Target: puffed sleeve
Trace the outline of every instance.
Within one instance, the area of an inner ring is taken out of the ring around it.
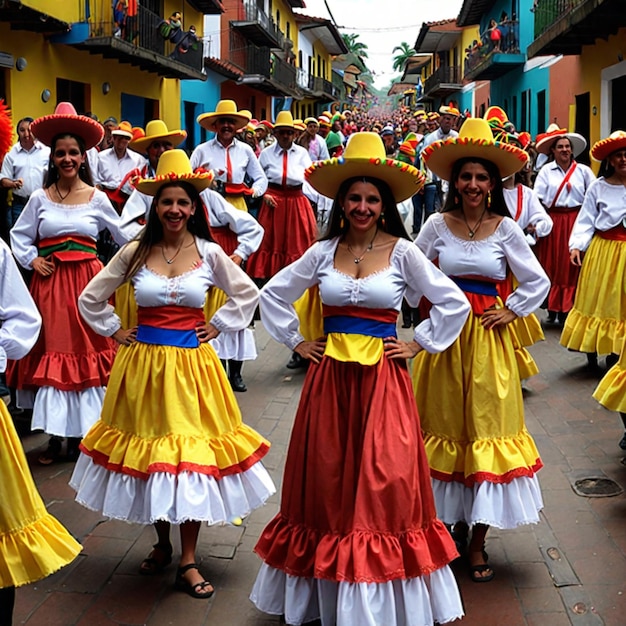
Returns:
[[[116,243],[120,245],[127,243],[127,237],[120,231],[120,217],[114,208],[106,194],[99,190],[95,190],[93,202],[97,202],[98,208],[98,225],[100,230],[108,229]]]
[[[581,208],[577,216],[570,235],[568,247],[570,251],[576,249],[584,252],[588,247],[592,239],[595,232],[595,223],[598,217],[599,212],[598,207],[598,193],[600,186],[598,181],[592,182],[587,191]]]
[[[245,144],[242,144],[247,148],[246,152],[248,152],[249,160],[246,168],[246,172],[253,182],[252,187],[254,193],[254,197],[259,197],[267,191],[268,185],[268,179],[259,161],[251,148]]]
[[[235,264],[217,244],[200,240],[196,240],[199,249],[203,258],[211,268],[215,285],[227,294],[229,298],[216,312],[209,322],[221,332],[232,332],[244,329],[251,323],[259,298],[259,293],[258,289],[251,279]]]
[[[39,213],[46,193],[42,190],[36,190],[31,196],[15,224],[10,232],[11,248],[14,255],[20,265],[26,269],[32,269],[32,262],[39,255],[38,250],[35,244],[38,238]]]
[[[531,188],[525,187],[524,189],[528,210],[528,223],[535,227],[535,233],[537,237],[545,237],[552,231],[553,225],[553,221],[541,203],[535,191]]]
[[[120,217],[120,224],[119,228],[122,235],[126,241],[130,241],[139,235],[143,229],[148,216],[153,198],[142,193],[135,189],[125,204]]]
[[[523,232],[511,218],[505,218],[496,232],[501,232],[501,240],[508,265],[519,283],[517,288],[510,294],[505,303],[507,307],[519,317],[524,317],[535,311],[544,301],[549,291],[550,282],[546,274],[527,242]]]
[[[272,338],[293,350],[304,338],[299,331],[300,323],[293,304],[297,300],[302,296],[307,289],[318,283],[317,274],[324,250],[327,254],[331,254],[329,247],[333,242],[326,241],[316,243],[307,250],[301,258],[279,271],[262,289],[260,299],[261,318],[264,326]]]
[[[211,226],[226,226],[236,234],[238,244],[233,253],[245,260],[260,247],[264,234],[264,230],[260,223],[246,211],[242,211],[233,207],[217,192],[207,189],[201,195],[203,201],[207,207]]]
[[[79,311],[86,322],[96,333],[106,336],[112,336],[121,326],[121,322],[109,300],[117,288],[125,282],[125,274],[134,252],[138,246],[138,242],[131,242],[119,250],[110,262],[97,274],[91,280],[78,298]]]
[[[432,305],[428,319],[424,320],[415,329],[414,340],[427,351],[431,353],[441,352],[450,346],[458,337],[466,321],[470,311],[470,305],[462,291],[415,246],[409,244],[398,256],[398,264],[406,285],[405,297],[411,306],[416,307],[422,297],[426,297]]]
[[[438,252],[436,248],[436,243],[438,239],[438,235],[435,224],[436,220],[436,215],[426,220],[414,242],[416,246],[420,249],[427,259],[432,260],[438,256]]]
[[[0,372],[4,372],[7,364],[7,358],[14,359],[20,359],[28,353],[37,340],[41,326],[41,317],[31,296],[26,287],[16,264],[7,245],[0,239],[0,274],[2,278],[0,282]]]

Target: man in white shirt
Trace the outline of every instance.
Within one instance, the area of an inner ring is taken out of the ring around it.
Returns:
[[[143,168],[145,161],[144,157],[128,148],[129,141],[133,138],[132,127],[129,122],[121,122],[119,127],[112,131],[113,146],[99,153],[98,158],[98,167],[94,183],[105,192],[120,214],[128,194],[122,189],[127,179],[127,175],[134,170]]]
[[[5,156],[0,173],[0,186],[12,190],[12,206],[7,209],[7,225],[9,229],[14,225],[32,193],[43,186],[45,176],[47,172],[50,155],[50,148],[37,141],[30,131],[31,117],[20,119],[17,126],[18,141]]]
[[[241,210],[247,210],[244,195],[250,195],[255,198],[264,194],[267,188],[267,179],[252,148],[247,144],[235,138],[237,130],[244,127],[250,120],[250,116],[238,110],[235,102],[231,100],[221,100],[216,107],[216,111],[200,115],[197,120],[202,127],[216,133],[214,138],[197,146],[192,153],[190,159],[191,165],[194,170],[200,167],[213,170],[215,177],[216,190],[220,192],[230,204]],[[250,182],[250,186],[245,182],[246,176]]]

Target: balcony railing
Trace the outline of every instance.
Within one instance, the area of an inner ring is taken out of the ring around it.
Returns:
[[[520,53],[518,29],[519,25],[517,21],[510,21],[504,27],[499,25],[502,35],[497,48],[489,37],[488,33],[481,34],[481,42],[476,42],[466,51],[466,55],[464,67],[464,73],[466,76],[474,71],[481,66],[489,64],[495,54],[502,54],[519,55]]]
[[[320,77],[309,76],[308,88],[312,91],[324,94],[330,97],[334,98],[338,97],[339,92],[338,88],[329,81]]]
[[[534,16],[534,27],[535,39],[538,37],[562,17],[568,15],[572,10],[586,2],[586,0],[537,0],[533,8]]]
[[[462,81],[461,74],[461,68],[458,66],[441,66],[425,80],[424,90],[425,94],[430,94],[438,90],[443,85],[460,85]]]
[[[290,89],[294,89],[296,86],[296,67],[287,63],[279,58],[276,54],[271,53],[271,76],[274,80]]]
[[[284,44],[284,35],[276,25],[272,17],[267,15],[256,3],[254,0],[244,0],[243,5],[243,15],[241,19],[234,20],[231,22],[235,27],[239,29],[254,43],[260,45],[268,45],[272,47],[282,48]]]
[[[118,39],[133,47],[144,49],[185,65],[200,72],[203,66],[203,45],[202,40],[181,29],[167,40],[162,33],[163,20],[161,16],[139,5],[137,17],[127,17],[123,28],[118,27],[113,21],[95,21],[91,23],[91,31],[89,39],[85,43],[88,47],[90,40],[106,38]],[[133,52],[130,46],[128,52]]]
[[[298,87],[305,89],[310,89],[309,85],[309,81],[310,77],[307,71],[302,68],[297,68],[296,79]]]

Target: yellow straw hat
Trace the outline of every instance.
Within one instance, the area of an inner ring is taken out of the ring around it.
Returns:
[[[481,118],[469,118],[463,124],[457,138],[437,141],[425,148],[421,154],[428,168],[443,180],[450,180],[452,169],[455,162],[460,159],[470,157],[479,158],[493,162],[498,168],[503,179],[508,177],[521,169],[528,160],[528,154],[522,149],[510,144],[500,142],[495,140],[488,122]]]
[[[595,160],[600,161],[604,160],[614,152],[626,148],[626,133],[622,130],[617,130],[608,137],[599,141],[594,144],[591,150],[591,155]]]
[[[274,130],[281,128],[286,128],[295,129],[294,120],[290,111],[280,111],[277,116],[274,125]]]
[[[168,130],[164,121],[157,119],[148,122],[145,129],[145,136],[135,139],[129,143],[129,147],[138,152],[145,153],[150,145],[155,141],[169,141],[175,148],[183,142],[187,135],[186,131],[182,130]]]
[[[136,189],[142,193],[153,196],[158,192],[159,188],[165,184],[179,181],[188,183],[194,186],[199,193],[208,188],[212,183],[214,176],[213,171],[203,171],[193,172],[188,156],[183,150],[177,149],[164,152],[159,159],[155,177],[136,180],[133,184]]]
[[[250,120],[252,116],[248,111],[238,111],[236,103],[232,100],[222,100],[217,103],[215,112],[205,113],[198,116],[197,121],[203,128],[212,131],[216,130],[216,123],[219,118],[227,117],[235,119],[235,127],[239,129],[244,127]]]
[[[359,132],[351,135],[344,153],[341,157],[315,162],[305,171],[305,177],[311,186],[323,195],[331,198],[335,197],[342,183],[349,178],[358,177],[367,177],[380,179],[388,184],[397,202],[401,202],[411,197],[420,190],[424,182],[424,176],[419,170],[411,165],[388,158],[385,153],[385,148],[381,138],[377,133],[369,132]]]
[[[303,121],[302,119],[294,119],[293,121],[294,127],[295,129],[300,130],[304,130],[306,129],[306,125]]]

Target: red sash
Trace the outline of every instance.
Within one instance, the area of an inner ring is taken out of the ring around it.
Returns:
[[[607,240],[622,241],[626,241],[626,229],[623,225],[619,225],[606,231],[596,231],[596,234],[600,237]]]
[[[517,223],[521,216],[523,208],[523,200],[522,185],[518,185],[517,190],[517,209],[515,217],[515,220]]]
[[[555,207],[560,194],[565,186],[568,182],[577,166],[576,161],[573,161],[570,167],[566,173],[563,179],[549,208],[549,210]]]

